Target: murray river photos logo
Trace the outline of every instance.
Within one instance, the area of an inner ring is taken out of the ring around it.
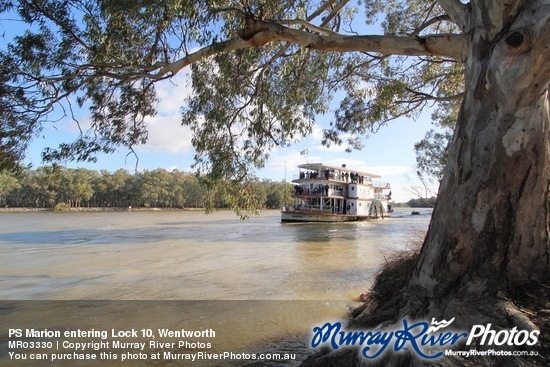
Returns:
[[[493,346],[534,346],[538,341],[539,331],[517,330],[516,326],[510,330],[493,330],[491,324],[483,325],[474,325],[469,333],[461,331],[447,330],[455,319],[438,321],[432,319],[431,324],[425,321],[413,323],[402,319],[402,327],[387,331],[381,330],[358,331],[354,330],[345,330],[340,322],[331,323],[327,322],[322,326],[313,328],[313,334],[310,347],[315,348],[321,345],[328,345],[334,349],[349,346],[360,346],[362,357],[369,359],[375,359],[387,351],[399,352],[405,350],[412,351],[422,358],[427,359],[435,359],[444,355],[445,351],[463,343],[468,346],[472,345]]]

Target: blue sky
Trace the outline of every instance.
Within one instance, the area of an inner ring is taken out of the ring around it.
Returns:
[[[289,181],[298,173],[296,165],[308,162],[322,162],[336,165],[347,164],[348,167],[381,175],[381,180],[391,183],[394,201],[406,201],[415,196],[410,191],[411,181],[415,179],[416,166],[414,144],[422,139],[427,131],[433,127],[430,118],[430,111],[426,111],[415,121],[405,118],[398,119],[383,127],[375,134],[364,140],[364,149],[347,154],[342,147],[323,147],[321,143],[323,126],[328,126],[331,115],[321,116],[317,119],[313,133],[291,147],[272,150],[266,167],[256,172],[256,176],[277,181],[285,179]],[[148,121],[149,131],[149,143],[135,148],[139,160],[123,148],[111,155],[100,155],[96,163],[72,162],[67,163],[67,167],[83,167],[91,169],[113,171],[122,168],[134,173],[137,164],[137,170],[161,168],[191,171],[194,153],[191,143],[191,134],[188,128],[180,125],[180,109],[185,98],[190,92],[186,82],[187,73],[180,73],[169,81],[163,81],[157,88],[159,102],[157,115]],[[25,163],[32,163],[34,167],[41,165],[40,153],[45,146],[56,146],[60,141],[71,142],[78,136],[79,130],[72,119],[66,117],[54,127],[46,127],[30,146]],[[85,111],[79,111],[80,123],[84,129],[89,119]],[[300,155],[300,150],[308,149],[308,155]]]
[[[347,154],[342,147],[325,148],[321,145],[322,129],[328,126],[332,114],[318,117],[313,133],[289,148],[280,148],[272,150],[266,167],[256,172],[256,177],[280,181],[284,179],[291,180],[298,171],[296,166],[307,161],[328,163],[334,165],[347,164],[348,167],[381,175],[381,181],[389,182],[392,187],[393,199],[399,202],[406,201],[416,196],[410,190],[411,185],[421,185],[416,178],[416,168],[414,144],[422,139],[427,131],[435,127],[431,126],[430,111],[426,111],[416,120],[402,118],[392,122],[364,141],[364,149]],[[186,82],[188,75],[188,69],[179,73],[170,80],[161,81],[156,86],[159,99],[158,112],[156,116],[148,121],[149,133],[148,144],[134,148],[138,159],[123,148],[111,155],[99,155],[96,163],[72,162],[65,163],[69,167],[84,167],[89,169],[115,171],[122,168],[132,172],[139,170],[160,168],[191,171],[194,153],[191,143],[191,134],[189,128],[181,126],[180,110],[185,98],[190,92]],[[56,147],[61,142],[72,142],[79,136],[79,129],[71,118],[67,117],[56,123],[55,127],[45,126],[42,132],[30,145],[25,162],[36,167],[41,165],[41,152],[44,147]],[[16,32],[23,24],[8,17],[0,28],[5,33],[1,43],[6,43],[12,33]],[[365,26],[359,15],[354,22],[354,27],[363,33],[380,34],[379,26]],[[81,126],[84,130],[90,123],[86,111],[76,111]],[[308,149],[309,155],[300,155],[300,150]]]

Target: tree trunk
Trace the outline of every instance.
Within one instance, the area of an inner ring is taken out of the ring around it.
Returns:
[[[466,65],[466,90],[438,200],[430,227],[414,273],[410,282],[411,289],[423,289],[430,303],[429,309],[444,311],[451,294],[459,295],[458,302],[468,294],[472,300],[488,298],[496,302],[500,294],[513,293],[521,287],[537,288],[550,286],[550,204],[549,200],[550,156],[549,80],[550,76],[550,4],[546,1],[533,1],[500,29],[474,27],[471,52]],[[477,25],[488,21],[485,9],[480,9],[476,20],[476,10],[474,5],[473,18]]]
[[[550,203],[549,199],[550,179],[550,137],[549,94],[550,66],[547,58],[550,53],[550,3],[533,1],[500,29],[476,28],[472,36],[472,46],[466,66],[466,87],[464,100],[451,147],[450,155],[431,224],[415,270],[410,282],[410,289],[422,289],[429,302],[430,311],[444,311],[448,306],[450,294],[459,295],[457,301],[464,304],[464,298],[493,300],[483,307],[497,305],[495,311],[502,312],[502,305],[495,301],[500,295],[513,293],[522,287],[537,288],[550,285]],[[477,19],[474,5],[473,18],[478,24],[488,21],[481,9]]]
[[[506,3],[471,1],[471,42],[466,64],[465,95],[450,150],[450,154],[429,230],[414,269],[401,293],[390,300],[380,300],[351,323],[356,326],[387,325],[405,318],[425,320],[456,318],[452,327],[469,331],[473,325],[492,323],[493,328],[517,328],[526,330],[540,328],[536,311],[548,307],[550,283],[550,115],[549,111],[550,51],[550,1],[525,1],[508,13],[495,14],[493,7],[506,8]],[[389,352],[375,365],[423,365],[421,359],[402,354]],[[508,358],[497,362],[477,361],[493,365],[540,365],[540,361]],[[474,361],[453,361],[443,356],[442,365],[475,365]],[[538,346],[542,351],[549,344],[541,332]]]

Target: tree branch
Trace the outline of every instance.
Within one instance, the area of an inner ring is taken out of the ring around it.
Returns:
[[[460,2],[460,0],[438,0],[439,5],[441,6],[453,22],[458,25],[461,30],[466,34],[469,30],[469,6]]]
[[[321,14],[332,5],[337,1],[335,0],[329,0],[312,14],[307,17],[308,22],[309,21],[315,18]]]
[[[323,27],[327,25],[336,15],[338,15],[341,10],[349,1],[350,0],[344,0],[337,4],[329,16],[326,17],[326,18],[321,25],[321,27]]]
[[[80,67],[73,75],[78,75],[82,70],[97,69],[96,74],[120,80],[135,80],[145,78],[151,80],[160,80],[174,75],[185,67],[219,53],[229,52],[241,49],[261,47],[270,43],[285,41],[318,51],[331,52],[372,52],[389,55],[420,56],[439,56],[461,61],[466,40],[463,35],[451,34],[444,34],[409,37],[370,35],[360,36],[335,34],[317,34],[298,29],[289,28],[276,23],[250,19],[248,26],[241,32],[240,36],[229,40],[208,45],[173,62],[157,62],[151,65],[127,65],[118,73],[108,64],[85,65]],[[65,80],[67,76],[43,78],[52,81]],[[133,67],[135,71],[129,71]]]
[[[462,60],[462,54],[465,44],[465,38],[460,35],[451,34],[429,35],[422,37],[408,37],[388,36],[370,35],[366,36],[330,35],[317,35],[293,29],[282,27],[278,29],[273,29],[272,25],[266,25],[273,33],[271,41],[267,31],[263,38],[268,42],[272,42],[278,40],[285,40],[306,47],[320,51],[333,52],[351,52],[355,51],[364,52],[375,52],[383,54],[389,54],[411,56],[424,56],[428,55],[449,57],[456,60]]]
[[[216,54],[240,49],[261,47],[269,43],[280,41],[286,41],[319,51],[332,52],[375,52],[383,54],[389,54],[411,56],[440,56],[462,61],[462,54],[466,42],[464,36],[453,34],[429,35],[421,37],[405,37],[372,35],[368,36],[350,36],[337,34],[321,35],[285,27],[279,24],[253,20],[253,24],[241,32],[241,37],[218,43],[214,43],[171,63],[157,63],[153,66],[143,67],[144,70],[152,71],[156,69],[157,73],[151,74],[146,72],[133,74],[134,79],[143,77],[153,79],[158,79],[169,73],[173,75],[187,66]]]
[[[319,34],[326,35],[333,35],[337,34],[337,33],[325,28],[324,28],[314,25],[307,21],[302,19],[287,19],[289,20],[272,21],[275,23],[285,25],[283,24],[292,25],[299,25],[303,27]]]
[[[440,15],[442,16],[437,16],[425,22],[410,33],[411,36],[415,36],[420,34],[423,30],[434,24],[438,23],[442,21],[449,21],[450,19],[448,15]]]
[[[454,95],[442,97],[435,96],[427,93],[422,92],[408,88],[406,90],[415,96],[410,100],[396,100],[395,102],[400,104],[409,103],[415,103],[421,101],[435,101],[439,102],[458,101],[464,97],[464,93],[461,93]]]

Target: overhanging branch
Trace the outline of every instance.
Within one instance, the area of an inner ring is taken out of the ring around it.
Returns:
[[[462,35],[450,34],[427,35],[422,37],[407,37],[372,35],[354,36],[335,34],[317,34],[287,27],[276,23],[257,20],[249,20],[248,27],[241,32],[240,36],[227,41],[211,44],[170,63],[156,63],[152,65],[139,67],[143,72],[127,74],[125,78],[138,78],[161,79],[168,74],[172,75],[189,65],[219,53],[231,52],[240,49],[261,47],[270,43],[284,41],[292,43],[318,51],[331,52],[372,52],[391,55],[418,56],[440,56],[462,61],[466,40]]]

